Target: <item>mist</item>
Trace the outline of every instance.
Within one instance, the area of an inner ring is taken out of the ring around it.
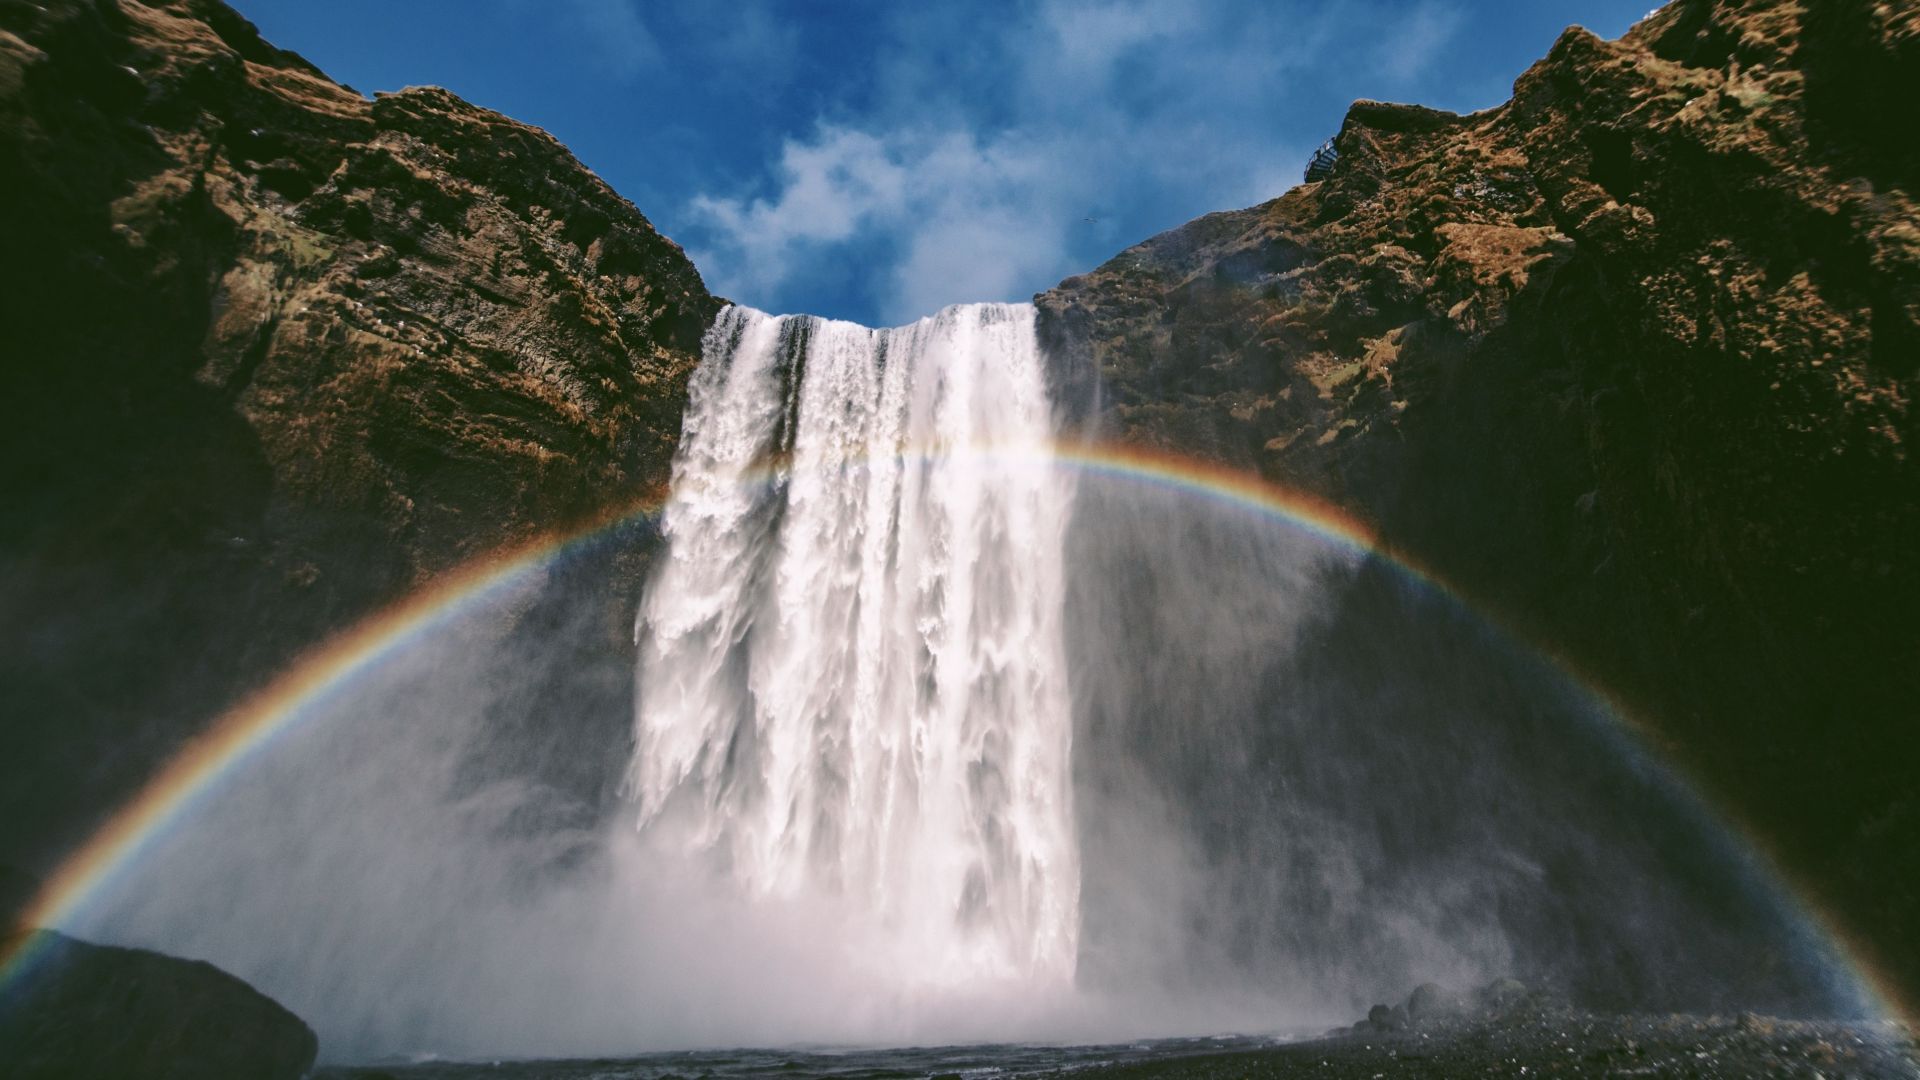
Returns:
[[[1860,1014],[1867,999],[1764,868],[1582,688],[1470,610],[1379,559],[1238,503],[1123,476],[1061,472],[1045,484],[965,463],[887,488],[857,470],[778,479],[739,503],[740,528],[618,530],[361,670],[224,775],[70,919],[72,933],[212,961],[272,995],[316,1028],[326,1060],[583,1056],[700,1047],[1094,1041],[1219,1031],[1299,1033],[1346,1021],[1429,980],[1464,989],[1506,975],[1595,1006]],[[948,416],[929,404],[968,386],[1006,392],[993,367],[962,379],[954,366],[1033,357],[1030,310],[969,308],[910,339],[744,314],[719,324],[771,333],[753,409],[733,481],[766,455],[805,446],[817,422],[858,441],[869,398],[808,391],[804,379],[878,380],[924,361],[938,377],[899,397],[900,416]],[[977,734],[940,750],[946,772],[899,773],[858,802],[862,772],[846,758],[851,652],[894,658],[872,676],[889,708],[957,718]],[[658,647],[662,590],[681,589],[724,614],[698,650]],[[896,592],[903,606],[866,629],[880,644],[849,651],[835,619]],[[848,806],[936,809],[884,838]],[[756,751],[771,702],[802,752]],[[688,505],[711,525],[731,490],[722,483]],[[1008,765],[995,748],[1024,745],[1053,773]],[[848,500],[863,506],[864,531],[821,509]],[[1029,786],[1037,775],[1071,796],[1070,814]],[[645,741],[683,739],[677,772]],[[939,645],[973,666],[926,666]],[[936,963],[980,947],[994,963]],[[993,440],[963,425],[940,438]]]
[[[311,705],[271,744],[222,779],[76,917],[72,932],[212,961],[268,992],[315,1026],[329,1061],[395,1057],[536,1057],[738,1045],[863,1044],[1040,1037],[1098,1026],[1077,1001],[1039,1001],[1013,985],[925,986],[900,969],[873,927],[826,894],[746,898],[709,862],[648,847],[615,783],[600,806],[542,773],[547,732],[516,736],[496,723],[500,702],[516,698],[522,677],[552,657],[527,652],[578,648],[585,626],[537,642],[514,632],[558,585],[552,575],[396,654],[334,696]],[[625,770],[632,740],[620,715],[577,719],[564,743],[614,777]],[[545,703],[548,717],[567,718],[565,701]],[[576,736],[617,731],[609,744]]]
[[[1761,1008],[1792,1015],[1865,1011],[1865,998],[1759,862],[1589,691],[1485,619],[1394,564],[1228,500],[1102,477],[1081,484],[1069,559],[1075,570],[1069,616],[1076,715],[1076,785],[1085,876],[1080,984],[1270,1000],[1275,1016],[1345,1020],[1426,980],[1463,988],[1513,976],[1595,1007],[1711,1010]]]

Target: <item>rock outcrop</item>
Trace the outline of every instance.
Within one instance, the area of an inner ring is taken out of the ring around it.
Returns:
[[[1350,1028],[1337,1028],[1328,1034],[1343,1034],[1347,1032],[1378,1033],[1451,1027],[1510,1016],[1527,1004],[1531,995],[1524,985],[1511,978],[1502,978],[1489,983],[1466,996],[1435,983],[1424,983],[1414,989],[1404,1003],[1397,1005],[1376,1004],[1370,1009],[1367,1017],[1354,1023]]]
[[[1050,342],[1100,382],[1101,423],[1112,437],[1216,459],[1351,508],[1523,633],[1624,697],[1651,738],[1772,849],[1792,878],[1910,989],[1920,989],[1919,743],[1911,733],[1920,676],[1920,485],[1911,402],[1920,365],[1920,143],[1897,121],[1920,79],[1920,13],[1867,0],[1677,0],[1613,43],[1575,27],[1518,81],[1510,104],[1472,116],[1362,101],[1347,116],[1331,176],[1249,210],[1211,215],[1139,245],[1038,297]]]
[[[0,485],[9,502],[0,542],[0,704],[10,739],[0,772],[0,859],[32,868],[59,854],[181,738],[300,651],[450,565],[663,488],[698,341],[717,305],[680,249],[547,134],[428,87],[365,98],[270,43],[219,0],[51,0],[0,3],[0,316],[7,360],[0,368]],[[621,601],[639,570],[630,566],[595,587]],[[604,648],[618,654],[626,612],[606,623]]]
[[[0,987],[0,1072],[20,1080],[50,1080],[73,1077],[155,1080],[212,1077],[291,1080],[306,1075],[317,1055],[317,1036],[300,1019],[241,980],[204,962],[183,960],[144,950],[94,945],[49,931],[36,931],[22,949],[22,973]],[[14,955],[14,942],[6,941],[6,955]]]

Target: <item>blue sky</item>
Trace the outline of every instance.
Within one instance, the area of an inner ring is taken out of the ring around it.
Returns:
[[[1572,22],[1613,38],[1646,13],[1650,0],[1031,0],[971,4],[676,0],[234,0],[267,36],[365,93],[431,83],[552,132],[691,253],[714,292],[768,310],[809,312],[873,324],[905,322],[955,301],[1022,299],[1147,237],[1209,211],[1252,205],[1291,187],[1313,147],[1336,130],[1349,102],[1365,96],[1469,111],[1505,101],[1514,78]]]

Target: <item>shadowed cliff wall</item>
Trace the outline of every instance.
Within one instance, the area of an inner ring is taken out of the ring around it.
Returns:
[[[1611,43],[1575,27],[1517,82],[1511,103],[1471,117],[1362,101],[1346,117],[1333,175],[1254,209],[1210,215],[1144,243],[1038,297],[1050,343],[1082,382],[1097,381],[1100,406],[1087,421],[1108,437],[1210,457],[1350,507],[1541,646],[1568,659],[1631,703],[1649,738],[1779,857],[1793,879],[1910,989],[1920,985],[1920,801],[1912,778],[1920,772],[1920,477],[1909,458],[1920,329],[1920,220],[1913,201],[1917,144],[1896,117],[1920,73],[1920,16],[1897,4],[1680,0]]]

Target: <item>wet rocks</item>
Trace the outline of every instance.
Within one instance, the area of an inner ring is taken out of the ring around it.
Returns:
[[[1177,1058],[1074,1072],[1077,1077],[1273,1078],[1283,1080],[1304,1077],[1367,1080],[1401,1076],[1707,1077],[1740,1078],[1804,1077],[1911,1078],[1916,1057],[1912,1034],[1899,1025],[1871,1022],[1846,1023],[1773,1020],[1745,1026],[1730,1018],[1676,1014],[1610,1015],[1553,1008],[1386,1037],[1356,1035],[1291,1044],[1268,1049]]]
[[[1529,989],[1518,980],[1510,978],[1499,978],[1480,988],[1474,995],[1474,1000],[1478,1008],[1485,1012],[1501,1013],[1514,1008],[1525,1002],[1529,996]]]
[[[1511,978],[1502,978],[1489,983],[1466,995],[1433,982],[1422,983],[1415,988],[1404,1003],[1396,1005],[1375,1004],[1366,1018],[1353,1024],[1353,1030],[1365,1033],[1394,1033],[1434,1029],[1467,1021],[1484,1021],[1510,1015],[1532,999],[1525,985]]]
[[[1464,1008],[1464,1002],[1458,994],[1435,983],[1422,983],[1411,994],[1405,1005],[1406,1012],[1411,1021],[1417,1023],[1426,1023],[1460,1014]]]
[[[1127,1071],[1134,1075],[1317,1076],[1469,1075],[1493,1071],[1504,1075],[1625,1076],[1909,1076],[1917,1058],[1913,1035],[1903,1025],[1887,1022],[1816,1022],[1787,1020],[1748,1012],[1731,1017],[1678,1014],[1617,1014],[1580,1010],[1511,978],[1500,978],[1461,995],[1433,982],[1417,987],[1404,1006],[1374,1005],[1366,1018],[1321,1040],[1257,1054],[1223,1055],[1181,1068],[1149,1066]]]
[[[182,960],[148,951],[88,944],[50,931],[36,931],[24,942],[20,971],[0,989],[0,1073],[21,1080],[49,1080],[72,1077],[168,1080],[219,1076],[263,1080],[301,1077],[311,1068],[317,1053],[317,1037],[300,1019],[240,980],[206,963]],[[5,942],[10,956],[17,938]]]
[[[1409,1027],[1409,1017],[1404,1007],[1376,1004],[1370,1010],[1367,1018],[1355,1025],[1357,1029],[1364,1029],[1383,1033],[1403,1031]]]

